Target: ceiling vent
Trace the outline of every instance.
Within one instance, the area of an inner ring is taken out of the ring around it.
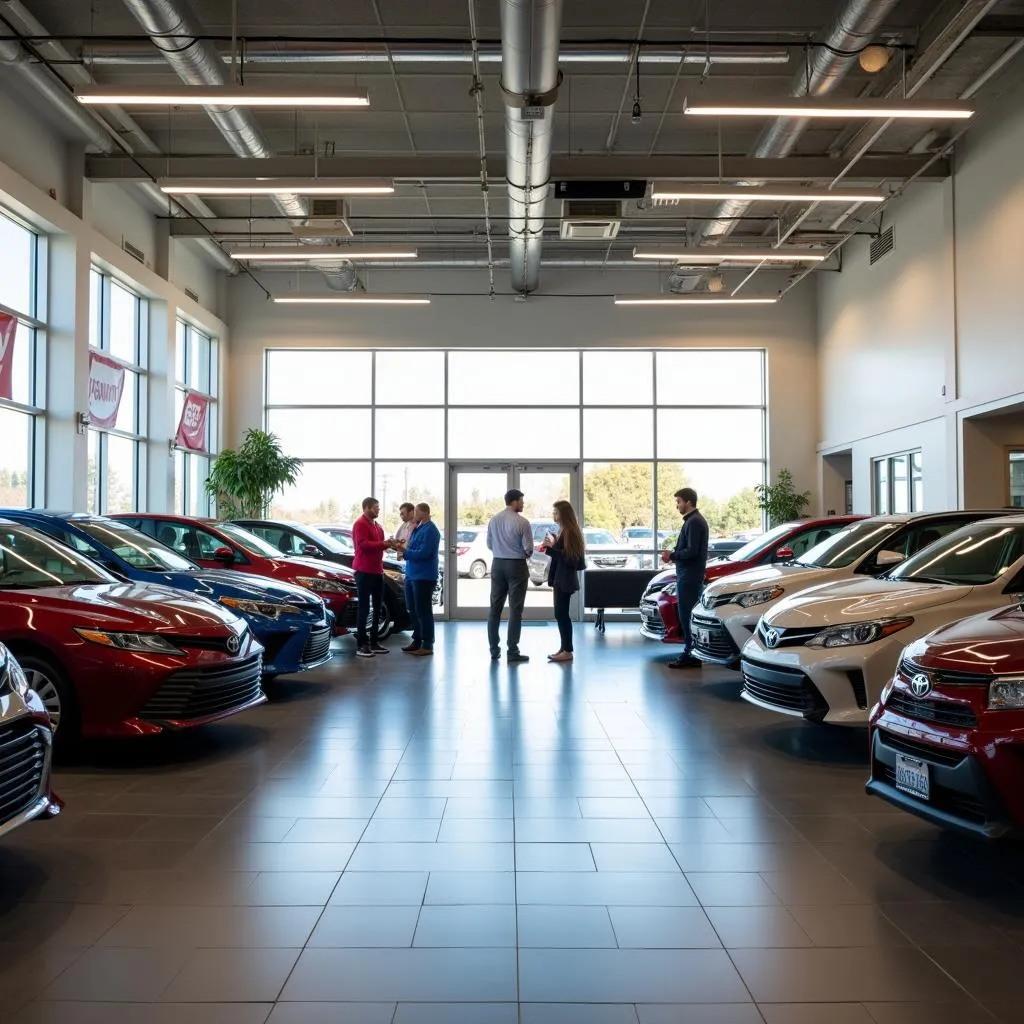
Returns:
[[[604,240],[617,238],[621,225],[622,207],[621,201],[611,200],[567,200],[562,202],[562,218],[560,226],[560,238],[570,240]]]
[[[894,247],[894,227],[890,226],[879,234],[870,244],[869,255],[869,264],[873,265],[893,251]]]
[[[131,256],[143,265],[146,265],[146,256],[144,251],[123,237],[122,242],[122,247],[124,252]]]
[[[348,220],[348,209],[345,200],[332,197],[309,197],[309,217],[303,225],[292,228],[294,234],[301,238],[319,237],[344,238],[352,237],[352,233]]]

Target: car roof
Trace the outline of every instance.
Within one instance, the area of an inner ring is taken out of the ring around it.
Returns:
[[[966,516],[975,515],[979,518],[1004,517],[1013,516],[1014,510],[1006,509],[952,509],[944,511],[895,514],[883,514],[870,517],[871,521],[886,523],[903,524],[947,518],[951,516]]]

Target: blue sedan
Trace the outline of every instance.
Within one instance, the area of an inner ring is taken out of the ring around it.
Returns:
[[[302,588],[270,579],[226,570],[203,569],[152,538],[123,523],[103,517],[79,513],[63,513],[26,509],[4,509],[1,516],[33,527],[49,535],[125,580],[163,585],[190,592],[230,608],[249,623],[256,638],[264,646],[264,676],[269,677],[300,672],[321,666],[331,659],[332,616],[320,598]]]

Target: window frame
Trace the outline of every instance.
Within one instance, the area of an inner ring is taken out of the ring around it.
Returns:
[[[170,427],[171,438],[175,437],[182,404],[188,392],[204,395],[208,402],[206,425],[206,452],[198,452],[172,443],[174,485],[173,510],[179,514],[203,517],[215,514],[213,497],[207,494],[205,486],[213,462],[220,450],[219,395],[219,339],[179,313],[175,322],[174,384],[173,421]],[[190,383],[195,365],[190,340],[197,336],[205,345],[205,377],[208,383],[207,391]],[[192,466],[199,468],[195,486],[199,493],[193,493]]]
[[[873,515],[898,514],[914,514],[926,511],[925,507],[923,483],[923,450],[918,448],[890,454],[872,459],[871,478],[871,506]],[[905,465],[905,471],[901,479],[897,482],[896,467],[901,462]],[[903,510],[897,512],[897,496],[902,497]],[[902,495],[897,494],[897,488],[903,491]]]

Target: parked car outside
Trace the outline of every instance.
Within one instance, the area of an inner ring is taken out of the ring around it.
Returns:
[[[935,629],[963,617],[1004,607],[1024,590],[1024,515],[983,520],[960,528],[913,555],[882,579],[850,580],[819,586],[784,599],[764,615],[742,651],[743,698],[768,710],[831,724],[863,727],[884,686],[892,679],[902,649]]]
[[[331,562],[351,568],[354,560],[354,552],[351,543],[347,546],[331,535],[305,524],[284,520],[267,520],[237,519],[237,524],[288,555],[301,555]],[[385,588],[384,593],[385,614],[378,628],[378,638],[383,639],[395,632],[409,629],[412,623],[406,606],[404,593],[405,573],[402,563],[391,556],[384,559]]]
[[[456,564],[458,576],[481,580],[489,576],[492,560],[492,554],[486,543],[487,526],[466,526],[457,528],[456,537]]]
[[[208,723],[262,704],[262,648],[246,622],[226,607],[204,598],[162,586],[124,582],[45,534],[23,524],[0,519],[0,637],[21,664],[30,688],[37,693],[49,716],[58,745],[71,746],[81,736],[99,738],[143,736]]]
[[[30,687],[25,673],[12,653],[0,642],[0,838],[26,823],[40,817],[51,818],[60,813],[63,805],[51,788],[51,774],[53,739],[49,716],[39,697]]]
[[[967,523],[1006,512],[958,511],[941,513],[879,516],[848,525],[790,563],[770,565],[737,573],[708,584],[691,618],[694,638],[694,654],[702,660],[732,667],[738,665],[742,647],[754,632],[759,618],[785,597],[822,584],[847,579],[882,576],[911,555]]]
[[[128,513],[110,517],[133,526],[205,568],[226,568],[290,583],[311,591],[321,598],[334,615],[333,636],[345,635],[355,623],[356,597],[354,574],[347,568],[302,556],[288,556],[243,528],[229,522],[167,514],[148,514]]]
[[[939,629],[904,649],[892,680],[871,715],[871,772],[866,791],[935,824],[991,839],[1024,830],[1024,609],[1014,606],[970,617]]]
[[[709,541],[709,557],[719,558],[731,555],[737,551],[748,542],[740,539],[732,538],[716,538]]]
[[[615,539],[614,535],[608,530],[584,526],[583,531],[586,548],[586,565],[588,569],[634,569],[640,567],[641,556]],[[534,586],[541,586],[546,583],[550,558],[547,554],[540,550],[535,550],[528,562],[530,579]],[[551,523],[549,527],[552,533],[557,533],[557,524]],[[547,530],[541,534],[541,543]]]
[[[809,549],[863,516],[850,515],[799,520],[778,526],[749,541],[730,555],[708,561],[704,581],[706,585],[717,579],[758,566],[791,561]],[[678,625],[675,570],[673,566],[655,575],[645,590],[640,602],[641,634],[647,638],[667,643],[682,643]]]
[[[169,547],[123,522],[83,513],[62,513],[13,509],[0,511],[0,515],[33,527],[100,565],[120,579],[143,583],[158,584],[206,597],[225,606],[246,620],[263,649],[264,678],[312,670],[330,661],[331,621],[322,600],[304,588],[265,577],[254,576],[223,569],[204,569]]]

